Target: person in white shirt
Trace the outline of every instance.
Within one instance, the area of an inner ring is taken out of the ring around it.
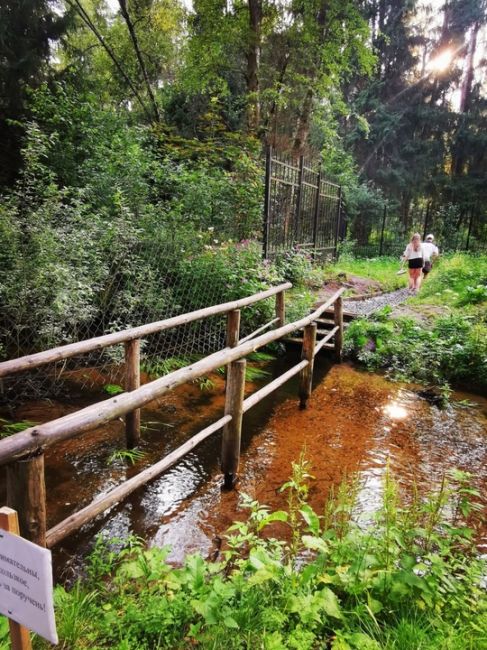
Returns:
[[[409,291],[412,293],[417,293],[421,285],[423,262],[423,247],[421,241],[421,236],[419,233],[415,233],[412,237],[403,254],[402,259],[408,262],[409,278]]]
[[[438,247],[434,243],[434,237],[432,234],[428,234],[425,239],[422,245],[424,257],[423,274],[425,278],[430,271],[431,271],[434,259],[436,259],[439,255],[439,251]]]

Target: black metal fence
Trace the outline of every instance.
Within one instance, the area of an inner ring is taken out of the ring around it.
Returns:
[[[282,156],[269,147],[266,154],[266,167],[263,248],[265,258],[272,258],[277,254],[295,247],[310,248],[321,257],[332,257],[336,255],[338,241],[342,235],[343,222],[341,218],[341,187],[327,180],[323,177],[320,169],[309,165],[302,156],[296,161],[289,157]]]
[[[398,208],[386,203],[363,209],[352,218],[346,219],[346,239],[353,254],[359,257],[373,257],[387,255],[400,256],[413,233],[418,232],[424,239],[429,232],[434,235],[437,244],[443,252],[454,251],[465,251],[478,252],[487,250],[487,217],[477,206],[462,207],[456,204],[433,205],[430,201],[421,205],[413,204],[406,215]]]

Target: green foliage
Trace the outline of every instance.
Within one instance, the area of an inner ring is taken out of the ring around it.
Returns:
[[[412,319],[403,318],[383,321],[362,319],[354,321],[347,329],[345,340],[345,351],[374,371],[385,367],[389,375],[398,379],[437,384],[442,384],[446,381],[480,390],[487,386],[487,372],[485,362],[487,351],[487,324],[459,314],[438,318],[430,328],[425,328]]]
[[[108,384],[103,387],[104,392],[111,396],[114,396],[124,392],[124,390],[120,385],[114,384]]]
[[[487,257],[464,254],[455,254],[436,263],[433,272],[424,283],[419,296],[411,300],[411,306],[417,307],[419,315],[429,304],[441,305],[443,314],[446,309],[450,312],[446,315],[435,314],[428,324],[423,317],[421,322],[408,318],[389,318],[390,310],[379,312],[369,319],[357,319],[347,328],[345,338],[345,351],[371,369],[385,368],[390,376],[400,379],[443,385],[448,382],[482,390],[487,386],[487,368],[485,362],[487,355],[487,324],[485,308],[486,295],[484,290],[487,274]],[[382,267],[382,262],[368,261],[359,261],[360,265],[370,266],[369,275],[374,268],[377,276],[377,266]],[[384,260],[384,269],[390,262]]]
[[[32,427],[36,425],[37,423],[29,420],[25,420],[16,422],[10,422],[5,419],[0,417],[0,438],[8,437],[9,436],[20,432]]]
[[[328,647],[338,650],[378,650],[456,648],[480,649],[487,630],[487,609],[480,581],[486,564],[477,557],[471,541],[472,530],[465,526],[465,519],[475,517],[477,492],[470,487],[468,475],[456,471],[422,501],[416,495],[406,507],[399,504],[398,489],[388,471],[384,478],[383,505],[367,525],[354,515],[355,493],[353,486],[344,484],[329,500],[323,514],[315,513],[307,502],[309,470],[304,459],[294,465],[291,479],[283,488],[289,493],[288,509],[275,512],[244,495],[241,503],[248,512],[247,521],[235,523],[229,531],[223,561],[214,563],[189,555],[182,567],[174,568],[167,563],[167,549],[145,548],[139,539],[98,541],[88,567],[88,579],[68,591],[56,588],[58,630],[65,648],[95,647],[124,649],[183,648],[241,649],[252,647],[301,650]],[[462,645],[451,645],[456,638]]]
[[[404,287],[404,278],[396,275],[400,267],[398,258],[385,256],[376,258],[364,259],[362,258],[356,259],[351,255],[347,253],[347,255],[340,254],[337,263],[325,267],[325,278],[334,279],[341,273],[356,275],[360,277],[372,279],[379,282],[383,291],[392,291]],[[353,241],[350,247],[353,248]]]
[[[447,305],[453,308],[458,307],[467,307],[471,305],[479,305],[487,300],[487,256],[455,253],[439,260],[435,263],[434,270],[427,282],[423,284],[421,292],[415,302],[421,303],[425,302],[442,305]]]
[[[112,464],[118,461],[123,461],[133,465],[144,458],[145,454],[143,451],[136,449],[123,449],[114,451],[108,458],[107,464]]]

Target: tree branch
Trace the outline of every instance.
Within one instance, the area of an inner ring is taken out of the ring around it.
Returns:
[[[160,115],[156,100],[152,89],[147,71],[139,45],[135,30],[128,11],[126,0],[119,0],[119,4],[122,15],[126,23],[133,45],[144,79],[149,97],[150,98],[155,118],[158,123],[160,120]]]

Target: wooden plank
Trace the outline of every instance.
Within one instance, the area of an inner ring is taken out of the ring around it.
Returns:
[[[343,302],[341,294],[337,299],[334,304],[334,318],[336,327],[338,328],[334,338],[335,348],[335,356],[337,361],[341,362],[342,358],[343,338]]]
[[[273,325],[279,322],[279,318],[275,318],[270,321],[264,325],[263,325],[245,337],[240,340],[240,344],[244,343],[253,338],[260,333],[264,331]]]
[[[240,330],[240,324],[241,314],[240,310],[231,310],[227,315],[226,342],[227,346],[231,348],[236,346],[239,342]]]
[[[299,394],[300,402],[300,408],[302,409],[306,408],[307,401],[311,394],[312,390],[314,352],[316,344],[316,323],[313,322],[307,325],[304,329],[302,352],[302,359],[308,362],[303,368],[300,374]]]
[[[319,341],[316,345],[314,349],[314,356],[315,356],[335,334],[338,330],[338,326],[336,326],[336,327],[329,331],[326,336]]]
[[[243,407],[243,412],[245,413],[263,399],[285,383],[303,369],[309,363],[307,360],[303,360],[289,370],[254,393],[244,400]]]
[[[109,508],[116,504],[140,487],[153,479],[180,460],[185,455],[213,433],[221,428],[231,420],[231,415],[226,415],[194,436],[160,461],[118,486],[103,496],[76,513],[71,515],[48,531],[46,536],[47,546],[50,548]]]
[[[341,288],[311,314],[299,320],[261,335],[234,348],[226,348],[210,355],[205,358],[144,385],[134,391],[118,395],[47,423],[35,426],[0,441],[0,465],[12,461],[36,450],[50,446],[58,441],[68,439],[80,433],[91,430],[125,414],[133,409],[141,407],[175,387],[213,371],[219,367],[243,357],[276,340],[283,338],[313,322],[332,305],[345,289]]]
[[[40,546],[46,547],[46,495],[44,465],[44,454],[39,453],[35,455],[21,459],[8,465],[6,474],[7,492],[7,505],[18,513],[20,533],[24,538]]]
[[[9,622],[9,627],[12,650],[31,650],[32,647],[29,630],[23,626],[8,618]],[[14,509],[7,507],[2,507],[0,510],[0,529],[15,535],[20,535],[17,513]]]
[[[285,303],[285,292],[283,291],[276,295],[275,313],[278,320],[278,327],[285,325],[286,318]]]
[[[126,385],[126,391],[132,391],[140,388],[140,339],[125,342]],[[137,446],[140,442],[141,437],[140,422],[140,408],[125,414],[126,438],[127,449],[131,449]]]
[[[35,368],[45,364],[55,362],[128,341],[143,338],[151,334],[163,331],[201,319],[220,314],[245,307],[275,295],[282,291],[292,287],[292,283],[287,282],[245,298],[205,308],[163,320],[90,339],[62,346],[41,352],[0,363],[0,378],[18,372]]]

